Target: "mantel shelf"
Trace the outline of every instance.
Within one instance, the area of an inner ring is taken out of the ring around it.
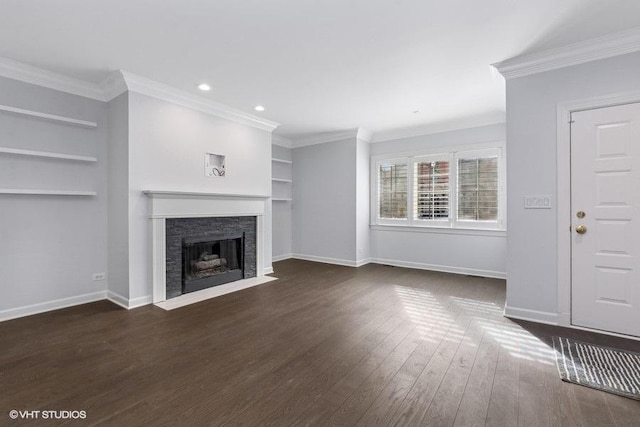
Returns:
[[[292,164],[292,161],[290,160],[281,159],[277,158],[272,158],[272,161],[275,162],[287,164]]]
[[[210,198],[215,198],[258,199],[266,199],[270,197],[266,195],[238,194],[219,193],[197,192],[162,190],[146,190],[142,192],[150,197],[159,197],[163,198],[172,197],[187,197]]]
[[[51,114],[18,108],[4,105],[0,105],[0,111],[16,114],[23,115],[45,120],[53,121],[69,125],[91,128],[94,128],[98,127],[96,122],[82,120]]]
[[[25,195],[32,195],[55,196],[96,196],[98,192],[88,191],[79,191],[57,190],[26,189],[0,189],[0,194]]]
[[[27,150],[5,147],[0,147],[0,153],[28,156],[59,159],[76,161],[89,162],[97,162],[97,158],[95,157],[75,155],[58,153],[35,151],[31,150]]]

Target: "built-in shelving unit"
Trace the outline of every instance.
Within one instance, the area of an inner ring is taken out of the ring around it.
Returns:
[[[273,165],[272,182],[272,201],[277,202],[287,202],[292,201],[292,186],[293,180],[291,179],[292,175],[292,161],[278,158],[272,158]]]
[[[13,107],[4,105],[0,105],[0,111],[16,114],[29,116],[35,118],[57,122],[69,125],[92,128],[96,128],[98,123],[94,122],[88,121],[40,112]]]
[[[0,194],[25,195],[39,195],[62,196],[96,196],[98,192],[88,191],[79,191],[57,190],[51,190],[29,189],[0,189]]]
[[[35,111],[4,105],[0,105],[0,112],[20,115],[35,119],[50,121],[67,125],[93,129],[97,128],[98,124],[94,122],[52,114]],[[5,154],[32,157],[94,163],[98,161],[97,157],[63,153],[50,152],[8,147],[0,147],[0,154]],[[59,190],[27,189],[4,188],[6,189],[0,189],[0,195],[25,195],[48,196],[71,196],[92,197],[97,195],[97,192],[93,191]]]
[[[6,147],[0,147],[0,153],[18,155],[46,158],[60,159],[77,161],[88,162],[97,162],[97,158],[95,157],[67,154],[47,152],[28,150],[19,149]]]

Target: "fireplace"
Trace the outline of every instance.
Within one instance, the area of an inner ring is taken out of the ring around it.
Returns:
[[[257,276],[257,225],[255,216],[239,216],[235,217],[171,218],[165,220],[165,278],[166,299],[173,298],[191,292]]]
[[[265,216],[269,195],[228,194],[157,190],[148,190],[144,192],[149,198],[150,204],[152,259],[153,303],[159,303],[183,295],[183,262],[182,253],[183,239],[240,233],[244,236],[242,261],[244,270],[242,281],[233,281],[242,283],[250,279],[272,272],[271,268],[265,268]],[[213,284],[212,292],[224,292],[233,287],[233,282],[218,286]]]
[[[244,278],[244,232],[206,235],[184,238],[182,240],[182,294],[187,293],[239,280]]]

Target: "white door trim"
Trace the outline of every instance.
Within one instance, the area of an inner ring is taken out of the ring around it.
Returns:
[[[556,164],[557,172],[557,228],[556,232],[557,238],[557,298],[558,326],[572,327],[571,322],[571,235],[570,230],[571,218],[571,190],[570,167],[571,162],[570,149],[570,113],[579,111],[640,102],[640,91],[631,91],[559,103],[557,107],[557,159]]]

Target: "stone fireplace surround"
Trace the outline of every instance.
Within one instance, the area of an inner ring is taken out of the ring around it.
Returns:
[[[166,298],[172,298],[182,295],[183,263],[182,254],[183,246],[182,239],[197,236],[203,236],[234,232],[244,233],[244,278],[256,277],[256,216],[235,216],[229,217],[181,218],[166,218]]]
[[[167,244],[166,227],[167,219],[176,218],[204,218],[227,217],[255,217],[256,244],[255,259],[256,277],[264,276],[264,218],[268,196],[254,195],[245,195],[175,191],[149,190],[143,192],[150,198],[150,216],[152,225],[153,303],[159,303],[167,300],[167,284],[166,251]]]

